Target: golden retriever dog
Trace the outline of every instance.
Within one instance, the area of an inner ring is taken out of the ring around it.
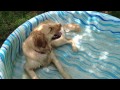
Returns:
[[[30,34],[28,38],[24,41],[22,47],[23,51],[23,55],[24,53],[26,60],[26,64],[25,62],[24,68],[28,75],[33,79],[39,79],[35,72],[33,71],[36,69],[42,66],[42,67],[46,66],[51,63],[53,63],[56,67],[60,73],[63,77],[63,78],[67,79],[71,79],[71,76],[66,73],[58,59],[56,57],[53,51],[54,46],[55,47],[58,47],[65,44],[71,44],[74,51],[77,51],[77,49],[72,39],[69,39],[65,38],[64,34],[62,32],[62,27],[67,28],[70,30],[74,30],[79,32],[80,30],[79,26],[75,24],[70,24],[62,26],[60,23],[56,23],[52,21],[48,20],[45,21],[41,23],[35,28],[33,30]]]

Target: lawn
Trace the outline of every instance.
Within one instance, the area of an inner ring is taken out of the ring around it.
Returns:
[[[0,11],[0,48],[1,46],[4,41],[9,35],[12,31],[13,33],[13,30],[17,29],[16,28],[27,20],[33,17],[38,14],[43,13],[43,11]]]
[[[4,41],[8,36],[11,32],[14,32],[12,31],[16,29],[16,28],[27,20],[35,16],[36,15],[43,13],[45,11],[0,11],[0,48],[1,46]],[[119,18],[120,18],[120,11],[110,11],[110,13],[108,14],[110,14]]]

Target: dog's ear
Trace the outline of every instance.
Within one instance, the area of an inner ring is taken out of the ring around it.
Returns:
[[[44,34],[39,31],[36,31],[32,33],[33,35],[33,41],[35,46],[39,48],[41,47],[44,48],[46,47],[47,43],[46,39]]]

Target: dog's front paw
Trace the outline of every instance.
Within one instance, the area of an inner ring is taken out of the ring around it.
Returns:
[[[73,78],[69,75],[68,74],[65,78],[64,76],[64,79],[71,79]]]
[[[78,50],[79,49],[75,46],[72,48],[74,52],[77,52]]]
[[[32,79],[40,79],[37,77],[32,77]]]

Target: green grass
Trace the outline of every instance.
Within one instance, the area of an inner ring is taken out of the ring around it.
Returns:
[[[31,18],[40,13],[42,12],[38,11],[33,11],[35,12],[31,11],[0,11],[0,48],[1,46],[4,41],[9,35],[9,34],[13,32],[13,30],[14,30],[23,23],[27,20]]]
[[[110,15],[120,18],[120,11],[110,11]]]
[[[1,46],[4,41],[9,35],[9,34],[13,32],[13,30],[14,30],[23,23],[27,20],[33,17],[38,14],[42,13],[44,11],[33,11],[35,12],[31,11],[0,11],[0,48]],[[110,14],[119,18],[120,18],[120,11],[110,11]]]

